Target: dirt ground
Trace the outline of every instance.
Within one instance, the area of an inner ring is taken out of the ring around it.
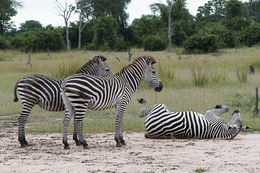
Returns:
[[[233,140],[163,140],[145,139],[142,132],[125,132],[124,135],[127,145],[122,148],[115,148],[114,133],[88,134],[85,137],[91,149],[86,150],[75,145],[70,134],[69,136],[70,150],[64,150],[61,140],[62,134],[27,134],[27,139],[30,145],[28,148],[21,148],[17,140],[17,134],[11,129],[0,130],[0,173],[11,172],[70,172],[90,172],[94,173],[103,172],[109,173],[114,172],[118,173],[123,172],[131,173],[156,172],[176,172],[180,173],[193,172],[197,169],[207,172],[226,172],[260,173],[260,133],[241,133]]]

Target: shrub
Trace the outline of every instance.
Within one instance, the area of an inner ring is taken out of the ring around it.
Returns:
[[[258,23],[254,23],[252,24],[247,28],[241,32],[241,41],[248,46],[251,46],[258,43],[259,41],[260,43],[260,24]]]
[[[224,44],[220,37],[214,34],[211,34],[200,32],[196,34],[195,34],[188,38],[184,46],[185,50],[189,53],[206,53],[215,51],[221,48]]]
[[[115,36],[113,39],[113,45],[110,46],[113,50],[118,51],[122,51],[127,50],[127,45],[124,40],[121,36]]]
[[[152,36],[148,36],[144,41],[143,44],[144,50],[154,51],[158,51],[163,50],[166,48],[166,43],[163,39],[158,36],[150,35]]]
[[[235,45],[235,40],[234,35],[230,29],[226,28],[223,24],[219,23],[208,23],[210,24],[206,24],[201,30],[203,32],[205,32],[209,34],[213,34],[218,36],[222,41],[225,44],[222,46],[227,47],[234,47]]]
[[[9,42],[0,35],[0,49],[7,49],[9,46]]]
[[[62,35],[59,31],[53,30],[35,29],[25,32],[21,32],[15,35],[15,36],[11,41],[12,46],[16,48],[18,48],[23,51],[46,51],[48,47],[51,50],[61,50],[65,45]]]

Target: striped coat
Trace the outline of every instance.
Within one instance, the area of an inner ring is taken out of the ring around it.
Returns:
[[[219,139],[231,139],[235,137],[240,131],[242,126],[242,122],[240,116],[240,112],[236,109],[232,114],[232,120],[237,121],[231,125],[226,125],[223,119],[217,116],[230,110],[224,105],[217,105],[215,109],[207,111],[205,115],[195,112],[191,111],[179,112],[172,112],[168,110],[164,104],[156,104],[147,109],[146,110],[144,102],[140,115],[142,117],[147,116],[145,123],[146,132],[145,137],[150,138],[169,138],[173,136],[177,138],[189,138],[212,139],[210,138]]]

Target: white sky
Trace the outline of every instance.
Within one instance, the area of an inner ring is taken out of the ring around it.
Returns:
[[[27,20],[35,20],[39,21],[42,25],[47,26],[45,25],[51,24],[54,26],[64,26],[64,21],[62,17],[58,15],[57,9],[56,5],[55,0],[17,0],[22,2],[23,6],[22,8],[18,9],[18,14],[11,19],[15,22],[16,27],[20,27],[20,24],[25,22]],[[127,12],[129,14],[129,18],[128,23],[130,24],[135,18],[139,18],[144,14],[150,14],[152,13],[150,9],[150,4],[158,2],[166,4],[166,0],[131,0],[131,3],[128,5]],[[209,0],[187,0],[187,5],[186,5],[192,15],[196,15],[198,6],[202,6]],[[72,14],[70,21],[74,21],[78,20],[78,15],[76,14]],[[67,0],[68,4],[71,3],[75,4],[75,0]],[[58,1],[64,4],[66,0],[60,0]]]

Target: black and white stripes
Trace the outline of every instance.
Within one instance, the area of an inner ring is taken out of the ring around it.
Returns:
[[[42,108],[49,111],[64,111],[65,109],[60,91],[60,80],[53,78],[37,74],[31,74],[21,77],[17,82],[14,89],[14,97],[15,95],[14,101],[17,102],[18,100],[17,93],[18,91],[23,108],[21,113],[19,117],[18,138],[19,142],[21,143],[21,147],[28,145],[25,139],[24,128],[26,120],[35,104],[38,104]],[[106,58],[102,56],[96,56],[88,62],[81,68],[76,72],[78,73],[82,72],[87,74],[100,76],[104,76],[113,75],[110,69],[105,62]]]
[[[194,138],[207,139],[211,138],[218,139],[231,139],[235,137],[239,132],[242,126],[242,122],[240,118],[240,112],[237,110],[233,112],[232,117],[233,115],[232,125],[228,124],[228,125],[225,124],[223,119],[218,117],[221,113],[222,114],[229,111],[228,107],[221,105],[217,105],[213,110],[207,111],[205,115],[195,112],[191,111],[181,112],[172,112],[168,110],[164,104],[156,104],[147,109],[146,108],[146,101],[143,99],[139,99],[139,102],[143,104],[141,110],[140,117],[148,116],[145,122],[146,132],[145,137],[150,138],[168,138],[174,136],[177,138]]]
[[[122,117],[125,111],[126,107],[130,101],[134,92],[135,92],[143,80],[147,83],[157,91],[162,91],[162,84],[155,70],[152,65],[156,62],[153,57],[147,56],[137,58],[133,63],[123,68],[118,74],[104,78],[102,77],[95,77],[87,75],[80,75],[76,74],[64,79],[62,86],[63,93],[63,97],[65,104],[67,110],[65,115],[64,122],[63,141],[65,150],[69,148],[67,141],[67,128],[70,120],[73,114],[75,114],[75,118],[77,130],[78,137],[80,142],[84,148],[88,148],[88,144],[83,137],[82,130],[82,123],[86,110],[87,109],[98,110],[109,109],[115,107],[116,109],[116,124],[115,140],[118,147],[125,145],[122,133],[123,122]]]

